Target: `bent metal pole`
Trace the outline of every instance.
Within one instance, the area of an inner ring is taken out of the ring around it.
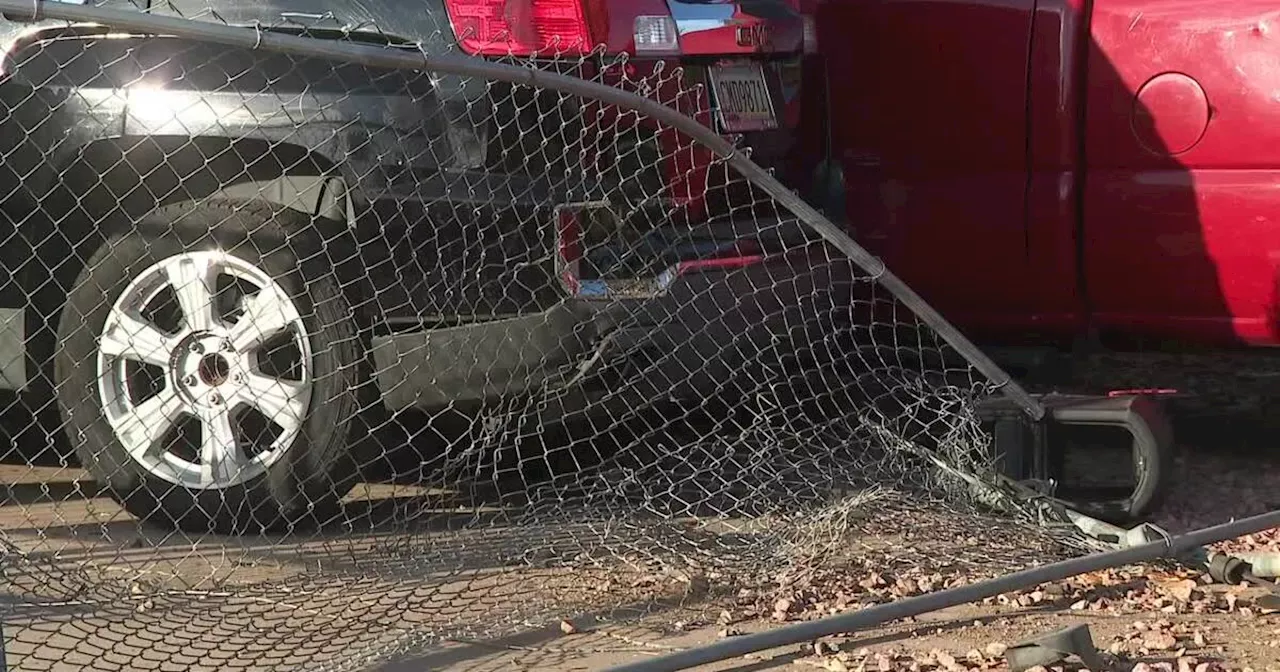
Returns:
[[[812,641],[821,637],[853,632],[896,620],[973,602],[1017,590],[1086,573],[1165,558],[1179,558],[1193,553],[1204,546],[1245,535],[1280,527],[1280,510],[1211,527],[1147,544],[1075,558],[952,589],[909,598],[848,613],[796,624],[754,634],[725,639],[706,646],[608,669],[606,672],[673,672],[783,646]]]

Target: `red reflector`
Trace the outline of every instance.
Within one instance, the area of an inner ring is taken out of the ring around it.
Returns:
[[[679,262],[677,276],[688,272],[719,269],[737,269],[744,268],[764,262],[764,255],[753,255],[749,256],[725,257]]]
[[[517,56],[569,54],[578,55],[590,52],[595,45],[592,17],[586,6],[587,0],[447,0],[447,7],[454,32],[463,50],[471,54],[502,56]],[[594,13],[599,13],[598,0],[592,3]]]
[[[564,289],[572,295],[576,295],[580,288],[580,262],[583,255],[581,231],[577,210],[569,207],[557,208],[556,217],[556,262],[557,274]]]

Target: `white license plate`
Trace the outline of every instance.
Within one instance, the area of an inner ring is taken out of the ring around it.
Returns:
[[[750,62],[733,62],[714,65],[710,71],[710,78],[716,99],[717,117],[723,131],[733,133],[776,129],[778,125],[773,102],[761,65]]]

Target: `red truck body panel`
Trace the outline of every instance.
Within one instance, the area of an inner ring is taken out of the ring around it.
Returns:
[[[1280,50],[1274,31],[1280,28],[1276,4],[1250,0],[1216,3],[1178,1],[1095,0],[1091,33],[1095,49],[1110,65],[1108,70],[1091,60],[1089,71],[1089,110],[1085,124],[1088,168],[1084,202],[1085,269],[1097,322],[1131,330],[1166,332],[1191,340],[1217,342],[1234,338],[1260,344],[1280,343],[1276,306],[1276,265],[1280,251]],[[1122,90],[1132,92],[1124,99],[1113,93]],[[1135,266],[1140,276],[1124,270]]]
[[[1027,163],[1026,136],[1027,47],[1031,24],[1031,13],[1016,7],[966,2],[871,1],[827,2],[820,8],[818,44],[833,74],[831,119],[834,149],[843,166],[849,193],[848,210],[857,238],[948,313],[962,312],[969,322],[999,320],[1030,307],[1026,284],[1025,224]]]
[[[1280,245],[1280,9],[1258,0],[1211,3],[1189,0],[861,0],[823,4],[818,22],[820,47],[840,79],[833,96],[834,148],[846,171],[850,220],[856,236],[961,327],[980,336],[1008,340],[1079,335],[1087,329],[1218,346],[1280,344],[1277,274]]]

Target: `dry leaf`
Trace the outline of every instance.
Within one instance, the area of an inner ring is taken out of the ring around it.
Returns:
[[[793,605],[792,600],[784,598],[775,602],[772,616],[774,620],[786,620],[787,616]]]
[[[1190,579],[1175,582],[1166,587],[1169,593],[1176,599],[1183,602],[1188,602],[1194,598],[1197,592],[1197,585],[1195,581]]]
[[[1174,649],[1177,645],[1177,639],[1173,634],[1162,632],[1151,633],[1144,637],[1143,644],[1146,648],[1156,651],[1166,651]]]
[[[878,573],[873,572],[866,578],[860,581],[858,585],[863,588],[868,590],[885,586],[887,584],[883,577]]]
[[[836,658],[830,658],[825,660],[823,664],[824,668],[830,672],[848,672],[848,667],[840,660]]]

